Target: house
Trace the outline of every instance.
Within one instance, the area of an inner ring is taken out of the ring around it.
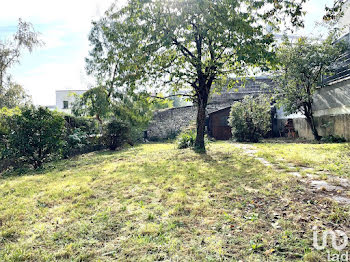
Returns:
[[[56,93],[56,104],[55,109],[61,112],[71,114],[71,109],[74,102],[76,100],[75,95],[81,95],[87,91],[88,90],[57,90]]]

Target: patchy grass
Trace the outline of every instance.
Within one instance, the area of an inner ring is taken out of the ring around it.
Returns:
[[[257,155],[266,159],[274,164],[278,164],[283,168],[286,164],[280,161],[283,159],[288,163],[292,163],[297,167],[309,167],[313,168],[317,171],[325,171],[336,175],[350,178],[350,143],[330,144],[318,144],[310,143],[312,144],[302,143],[267,143],[254,144],[258,150]]]
[[[244,155],[229,143],[211,143],[207,155],[197,154],[190,150],[177,150],[173,144],[158,144],[141,145],[119,152],[104,152],[89,154],[52,164],[42,171],[18,177],[13,176],[0,179],[0,261],[157,261],[161,260],[184,261],[218,261],[223,260],[262,261],[281,261],[300,260],[316,261],[320,258],[326,259],[326,249],[323,253],[312,251],[312,227],[317,224],[322,228],[342,229],[348,232],[350,222],[349,207],[342,207],[311,194],[290,175],[267,168],[258,161]]]

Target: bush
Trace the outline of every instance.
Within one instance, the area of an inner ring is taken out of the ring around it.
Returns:
[[[104,135],[106,144],[110,150],[115,150],[120,147],[128,141],[129,141],[130,129],[129,125],[123,121],[116,119],[114,120],[113,120],[108,123],[107,124],[105,128],[105,133]]]
[[[87,134],[79,128],[75,128],[73,129],[67,129],[64,140],[64,142],[62,154],[64,158],[68,158],[68,157],[76,154],[83,151],[84,149],[88,144],[87,138]]]
[[[19,108],[11,109],[5,107],[1,109],[0,110],[0,160],[1,158],[1,154],[3,153],[7,143],[7,138],[10,132],[9,125],[9,121],[14,115],[18,115],[20,114],[20,110]]]
[[[236,140],[240,142],[257,142],[268,133],[271,129],[271,110],[270,101],[267,96],[251,97],[247,96],[240,102],[234,103],[231,109],[229,120],[229,124],[232,128],[232,133]]]
[[[0,173],[10,167],[17,168],[33,167],[37,168],[41,167],[43,163],[63,157],[67,158],[75,155],[103,149],[107,146],[113,150],[121,146],[126,142],[131,143],[130,132],[130,126],[124,122],[119,120],[113,120],[106,125],[104,135],[100,134],[98,124],[96,120],[89,118],[65,115],[42,108],[28,107],[30,108],[24,108],[22,112],[18,109],[10,111],[6,109],[0,109]]]
[[[346,139],[343,137],[342,137],[335,135],[330,135],[328,136],[322,137],[321,140],[322,142],[327,143],[341,143],[346,142]]]
[[[6,169],[10,166],[11,166],[14,159],[10,159],[8,156],[8,147],[9,149],[8,141],[8,137],[10,133],[9,124],[10,119],[15,115],[19,115],[20,114],[20,110],[19,108],[9,109],[5,107],[1,109],[0,110],[0,172]]]
[[[65,122],[66,127],[68,131],[72,131],[69,133],[73,133],[75,129],[79,129],[80,130],[76,132],[83,132],[88,135],[94,135],[100,133],[99,126],[97,120],[91,118],[85,117],[77,117],[70,115],[64,115]]]
[[[179,134],[178,138],[177,139],[177,145],[178,149],[182,149],[195,147],[194,146],[196,137],[196,133],[192,130],[188,130]]]
[[[6,157],[15,160],[15,164],[28,164],[36,168],[41,167],[43,163],[60,156],[63,144],[63,135],[65,130],[63,117],[43,107],[36,108],[32,107],[23,109],[21,115],[14,115],[9,122],[10,133],[8,135],[7,140],[8,146],[5,151]]]
[[[64,115],[66,130],[64,140],[64,144],[62,154],[64,158],[67,158],[78,154],[85,153],[93,151],[102,149],[104,147],[103,142],[100,135],[97,121],[93,119],[85,117],[76,117],[69,115]]]

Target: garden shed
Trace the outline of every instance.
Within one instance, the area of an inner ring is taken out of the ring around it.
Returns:
[[[209,136],[210,136],[218,140],[228,140],[232,137],[231,128],[228,124],[228,120],[230,112],[231,107],[227,107],[222,109],[208,114],[208,120],[207,124],[208,132]]]

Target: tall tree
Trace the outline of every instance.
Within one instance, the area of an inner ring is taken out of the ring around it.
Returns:
[[[15,83],[11,80],[11,76],[8,74],[8,70],[14,65],[20,63],[20,58],[24,50],[29,50],[27,51],[32,52],[34,48],[43,44],[43,42],[39,39],[39,35],[34,29],[32,24],[19,19],[17,31],[10,39],[0,39],[0,107],[7,106],[11,106],[15,103],[20,104],[28,100],[28,96],[25,93],[23,87]],[[13,100],[16,98],[17,100]]]
[[[72,111],[74,115],[79,116],[85,115],[95,117],[101,125],[104,118],[111,114],[112,109],[105,88],[98,86],[90,89],[80,96],[76,95],[75,101],[73,105]]]
[[[147,126],[152,117],[154,109],[158,109],[167,108],[173,105],[171,100],[162,97],[158,98],[151,98],[146,92],[132,93],[122,93],[113,92],[109,97],[105,86],[100,86],[90,89],[82,95],[76,97],[72,110],[73,114],[77,116],[87,116],[96,118],[99,122],[100,126],[100,130],[102,133],[102,125],[105,120],[109,121],[113,118],[116,118],[126,124],[131,128],[130,133],[130,138],[135,140],[139,138],[142,132]]]
[[[278,57],[280,65],[276,78],[277,85],[275,90],[279,101],[287,113],[300,113],[304,115],[309,125],[316,140],[320,140],[314,118],[313,105],[313,97],[316,89],[322,85],[321,78],[326,75],[332,74],[337,61],[344,53],[348,46],[344,42],[335,43],[336,38],[335,35],[331,35],[325,40],[314,40],[305,38],[301,38],[296,42],[291,41],[286,38],[278,51]]]
[[[215,83],[221,81],[231,74],[242,75],[251,67],[259,67],[266,70],[274,59],[273,47],[274,43],[274,36],[266,29],[268,24],[273,30],[278,30],[283,21],[288,21],[290,25],[302,26],[302,4],[307,0],[290,1],[284,0],[146,0],[129,0],[127,5],[117,11],[114,4],[103,19],[94,23],[90,36],[90,41],[93,47],[87,60],[87,69],[98,77],[113,76],[109,84],[112,89],[118,86],[127,86],[132,88],[143,87],[153,90],[157,88],[168,87],[176,91],[184,87],[192,88],[191,97],[197,108],[197,134],[195,143],[196,149],[205,150],[204,139],[206,110],[209,96]]]

